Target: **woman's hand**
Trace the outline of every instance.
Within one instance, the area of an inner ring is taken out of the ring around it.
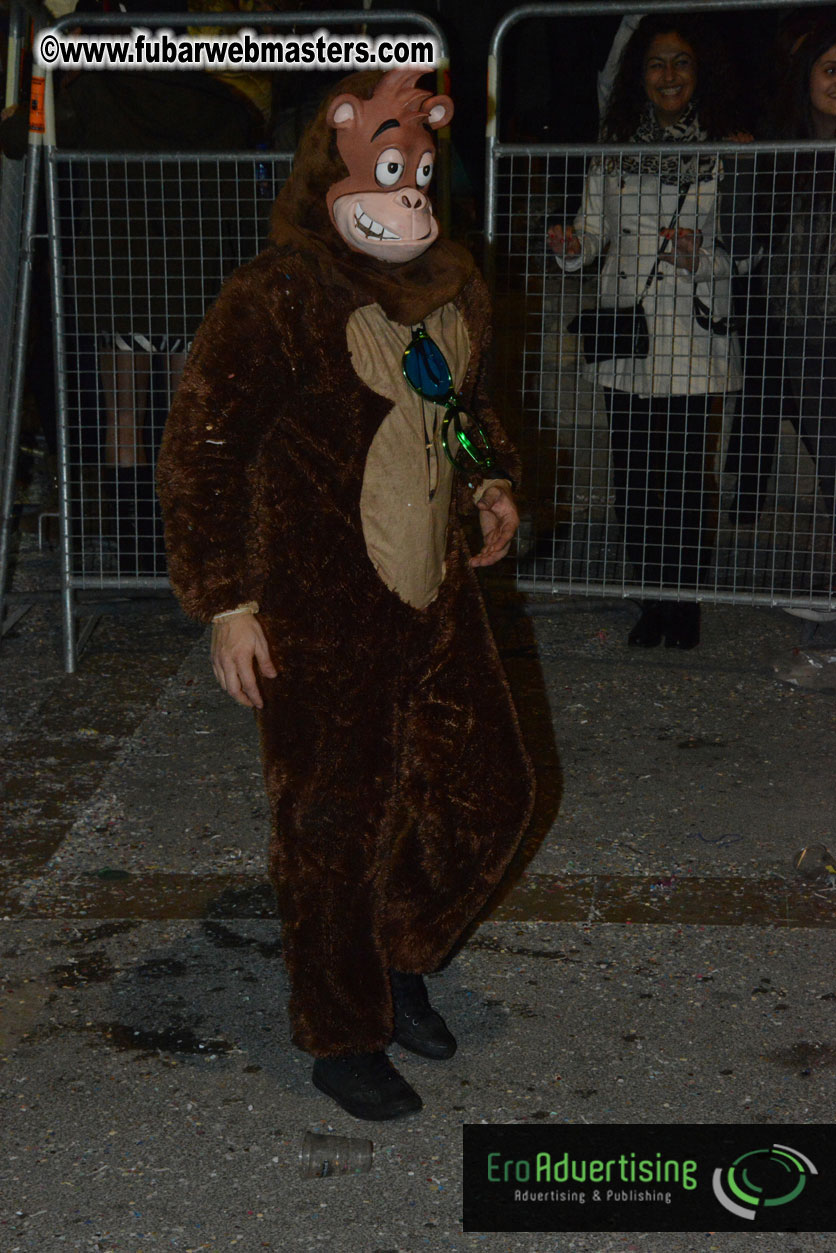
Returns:
[[[241,613],[213,622],[211,653],[213,670],[222,688],[240,704],[248,707],[263,708],[263,703],[254,667],[256,661],[261,675],[267,678],[276,678],[278,673],[272,661],[263,631],[254,614]]]
[[[690,273],[695,273],[700,264],[700,252],[703,240],[702,232],[698,230],[694,231],[687,228],[666,228],[660,231],[660,235],[663,240],[672,241],[672,247],[668,248],[663,245],[659,253],[659,261],[673,265],[679,269],[686,270]]]
[[[572,226],[564,227],[558,224],[549,228],[547,239],[549,247],[559,257],[581,255],[581,243]]]

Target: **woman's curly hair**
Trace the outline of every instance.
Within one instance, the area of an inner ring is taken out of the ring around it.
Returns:
[[[650,44],[657,35],[675,33],[693,49],[697,67],[697,84],[694,97],[700,123],[710,139],[721,139],[739,126],[733,93],[735,78],[724,42],[712,27],[710,16],[690,13],[648,15],[642,20],[625,47],[602,126],[602,138],[609,142],[628,142],[633,137],[648,103],[644,84],[645,62]]]

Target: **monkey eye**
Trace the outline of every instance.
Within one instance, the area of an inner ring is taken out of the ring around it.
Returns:
[[[434,154],[428,151],[421,156],[416,173],[416,183],[419,188],[423,188],[427,186],[431,180],[434,166]]]
[[[400,151],[394,148],[388,148],[381,153],[375,166],[375,178],[379,185],[386,187],[394,186],[403,175],[405,165],[404,157]]]

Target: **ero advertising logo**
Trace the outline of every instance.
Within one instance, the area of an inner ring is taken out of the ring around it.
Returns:
[[[554,1125],[484,1124],[463,1127],[463,1229],[468,1232],[695,1232],[707,1223],[717,1231],[782,1232],[831,1232],[836,1230],[836,1190],[829,1182],[836,1177],[836,1141],[832,1124],[786,1124],[768,1129],[740,1124],[572,1124]]]
[[[783,1206],[797,1199],[803,1191],[809,1175],[817,1175],[818,1171],[812,1161],[799,1151],[788,1146],[775,1143],[769,1148],[757,1149],[740,1154],[729,1167],[715,1169],[712,1182],[715,1196],[728,1211],[744,1219],[753,1220],[762,1208]]]

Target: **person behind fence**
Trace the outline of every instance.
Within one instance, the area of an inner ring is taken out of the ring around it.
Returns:
[[[739,247],[747,235],[751,238],[750,261],[741,271],[735,284],[736,307],[745,326],[744,357],[744,381],[731,432],[725,468],[731,487],[730,517],[740,528],[756,528],[766,508],[775,503],[773,476],[782,420],[798,425],[799,411],[794,389],[785,370],[783,315],[771,317],[768,310],[768,275],[773,263],[771,257],[785,245],[779,238],[781,211],[777,196],[785,206],[793,181],[794,157],[780,156],[777,165],[772,154],[736,160],[738,175],[744,172],[743,187],[739,176],[732,182],[734,209],[723,221],[724,235]],[[755,130],[759,140],[814,138],[808,114],[806,69],[800,68],[810,47],[810,36],[836,26],[836,8],[832,7],[794,9],[781,15],[769,58],[771,89]],[[749,168],[745,173],[741,168],[745,161]]]
[[[798,431],[815,465],[821,506],[813,521],[815,532],[825,536],[828,565],[821,590],[832,595],[836,588],[836,320],[836,29],[832,15],[802,38],[795,51],[780,114],[779,137],[803,141],[828,141],[825,150],[802,150],[779,158],[777,176],[772,196],[772,238],[765,279],[772,343],[782,347],[784,387],[796,404]],[[789,661],[783,659],[774,666],[780,677],[799,686],[829,688],[836,686],[836,620],[828,610],[801,610],[800,614],[817,625],[806,625],[800,647]]]
[[[802,149],[787,156],[781,153],[772,198],[772,237],[766,277],[768,309],[774,337],[783,348],[784,381],[797,406],[799,431],[814,462],[830,536],[836,513],[836,240],[836,56],[836,22],[810,32],[795,54],[778,137],[806,141],[828,141],[828,149],[816,151]]]
[[[603,388],[610,425],[616,508],[635,577],[645,588],[672,589],[687,595],[675,601],[649,598],[627,640],[633,645],[693,647],[700,641],[700,607],[692,598],[705,576],[712,552],[710,500],[704,481],[709,460],[707,433],[712,402],[740,386],[739,348],[730,319],[730,259],[715,235],[720,163],[712,153],[646,153],[594,158],[587,172],[581,210],[571,226],[552,225],[547,239],[562,269],[575,272],[601,258],[599,305],[574,322],[585,360],[584,376]],[[706,20],[686,15],[644,17],[625,47],[602,127],[606,143],[690,145],[721,137],[734,130],[730,76],[724,73],[725,58]]]
[[[427,193],[435,158],[434,132],[449,121],[453,102],[419,87],[420,72],[354,74],[332,90],[300,141],[292,174],[274,205],[269,247],[230,279],[199,330],[166,426],[157,470],[172,584],[187,613],[213,625],[213,666],[220,683],[240,703],[258,709],[265,779],[274,822],[269,869],[279,900],[294,1042],[314,1056],[314,1085],[357,1118],[390,1119],[420,1110],[422,1100],[385,1054],[392,1041],[428,1059],[450,1058],[457,1041],[430,1002],[422,976],[437,969],[493,890],[525,831],[532,804],[532,775],[473,569],[492,565],[506,554],[519,519],[512,494],[517,462],[484,390],[489,326],[488,293],[468,254],[439,235]],[[459,509],[480,519],[483,547],[469,557]]]

